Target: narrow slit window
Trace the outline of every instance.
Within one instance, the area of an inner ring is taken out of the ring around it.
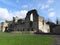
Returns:
[[[30,17],[30,21],[33,21],[33,14],[31,14]]]

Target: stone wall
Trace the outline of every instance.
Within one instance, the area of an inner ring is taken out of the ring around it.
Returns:
[[[4,22],[2,22],[1,25],[1,31],[4,32],[5,32],[6,27],[8,27],[8,23]]]
[[[5,23],[7,22],[3,23],[2,24],[2,32],[6,31],[5,30],[5,27],[8,27],[8,31],[31,31],[32,30],[36,32],[37,31],[39,31],[45,33],[49,33],[50,29],[49,31],[49,25],[45,24],[47,23],[45,22],[43,17],[39,16],[36,10],[35,9],[33,10],[28,11],[28,13],[26,15],[25,19],[19,19],[18,17],[14,17],[12,23]],[[33,16],[33,21],[30,20],[31,13]]]
[[[50,29],[48,23],[47,25],[43,17],[39,16],[38,19],[38,26],[40,31],[44,33],[50,33]]]

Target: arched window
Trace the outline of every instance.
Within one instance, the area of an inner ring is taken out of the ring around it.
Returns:
[[[31,14],[30,17],[30,21],[33,21],[33,14]]]

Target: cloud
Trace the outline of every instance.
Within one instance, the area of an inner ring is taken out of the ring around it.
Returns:
[[[47,15],[50,17],[54,17],[55,16],[55,12],[51,12]]]
[[[17,16],[20,18],[25,18],[26,16],[27,10],[22,10],[20,11],[14,11],[12,14],[12,15]]]
[[[49,4],[45,3],[46,4],[40,3],[38,4],[38,8],[44,10],[45,9],[47,9],[51,6]]]
[[[49,9],[52,3],[54,3],[55,0],[47,0],[47,2],[45,3],[40,3],[39,2],[38,7],[43,10],[45,9]]]
[[[16,16],[20,18],[21,19],[25,18],[26,17],[26,13],[29,12],[27,10],[23,10],[10,12],[9,13],[8,9],[4,8],[0,8],[0,22],[7,20],[9,21],[13,19],[13,17],[17,17]],[[33,15],[31,13],[30,20],[33,21]]]
[[[47,3],[53,3],[55,1],[53,0],[48,0]]]
[[[0,8],[0,19],[9,19],[9,13],[7,9],[5,8]]]
[[[27,5],[23,5],[22,8],[27,8],[29,6]]]
[[[19,1],[20,0],[16,0],[17,4]]]
[[[49,5],[47,4],[43,4],[45,5],[41,5],[40,8],[41,9],[43,10],[49,8]]]
[[[53,10],[55,9],[52,8],[48,9],[48,11],[55,11]]]
[[[8,9],[4,8],[0,8],[0,21],[1,19],[4,20],[13,20],[11,19],[15,16],[18,16],[20,18],[25,18],[26,16],[27,11],[25,10],[17,11],[9,12]]]

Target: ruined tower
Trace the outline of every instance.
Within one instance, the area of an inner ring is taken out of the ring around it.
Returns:
[[[16,16],[17,17],[13,17],[13,22],[16,23],[17,23],[17,22],[19,18]]]
[[[34,30],[38,30],[38,15],[36,10],[34,9],[35,10],[28,11],[28,12],[26,16],[25,21],[29,27],[30,23],[30,19],[31,13],[33,15],[33,19],[32,28]]]
[[[8,31],[30,31],[37,32],[42,33],[40,32],[45,33],[49,33],[50,32],[49,28],[50,30],[49,25],[47,25],[44,19],[44,17],[38,15],[37,10],[35,9],[28,11],[26,15],[25,19],[20,19],[16,16],[17,17],[13,17],[13,22],[12,20],[9,24],[8,22],[9,25],[8,26]],[[31,15],[33,15],[33,21],[29,20],[31,19]],[[4,23],[3,27],[6,26],[8,25],[6,24]],[[4,30],[6,29],[4,28],[3,28]],[[12,23],[11,24],[11,22],[12,22]]]
[[[28,11],[27,15],[26,16],[25,21],[28,27],[29,27],[30,17],[32,13],[33,17],[33,20],[32,27],[34,31],[37,31],[45,33],[49,33],[50,32],[49,27],[49,25],[47,25],[44,19],[44,17],[38,15],[37,11],[35,9],[33,10]]]

